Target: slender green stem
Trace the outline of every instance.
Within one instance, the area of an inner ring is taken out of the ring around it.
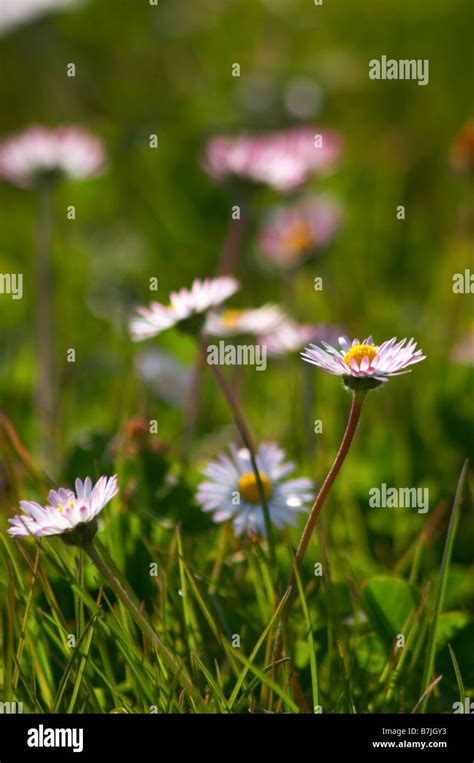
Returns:
[[[82,599],[77,598],[76,605],[77,633],[77,639],[79,640],[83,633],[85,624],[84,619],[84,603]],[[79,586],[83,589],[85,585],[85,558],[83,548],[78,548],[78,557],[76,561],[77,565],[77,569]]]
[[[353,391],[352,402],[348,421],[342,441],[334,462],[315,500],[300,539],[295,556],[293,568],[288,582],[287,589],[288,598],[284,607],[282,607],[280,623],[273,651],[274,664],[281,657],[283,629],[288,620],[297,583],[296,573],[300,571],[316,522],[326,499],[348,453],[357,427],[365,398],[367,392],[357,392]]]
[[[439,617],[442,611],[450,563],[459,517],[462,494],[469,463],[466,458],[460,474],[453,503],[449,525],[443,553],[442,561],[437,584],[435,605],[431,625],[421,687],[422,697],[420,701],[421,712],[425,712],[426,707],[430,694],[428,690],[433,680],[433,672],[437,641]]]
[[[52,259],[52,220],[54,185],[53,180],[45,180],[38,186],[38,212],[34,266],[36,312],[36,333],[38,369],[36,387],[36,402],[40,427],[39,437],[44,465],[48,471],[54,469],[55,408],[56,404],[54,362],[53,276]]]
[[[267,498],[265,492],[259,471],[256,458],[256,450],[254,441],[233,390],[219,366],[215,365],[207,364],[211,370],[226,400],[233,415],[234,420],[245,446],[249,452],[250,459],[258,490],[263,513],[266,533],[267,534],[271,566],[274,574],[276,570],[276,562],[275,545],[273,531]],[[206,357],[206,347],[204,338],[202,348],[203,356]]]
[[[205,707],[199,694],[195,688],[185,669],[178,662],[159,637],[152,626],[145,617],[121,583],[99,554],[92,540],[83,545],[84,550],[108,583],[116,595],[127,609],[147,640],[154,647],[165,664],[173,673],[183,688],[194,700],[201,710]]]

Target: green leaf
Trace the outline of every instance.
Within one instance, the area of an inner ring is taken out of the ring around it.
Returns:
[[[371,579],[366,585],[363,591],[361,606],[366,613],[376,633],[385,641],[391,643],[396,635],[403,633],[408,617],[418,604],[418,597],[414,588],[400,578],[380,576]]]
[[[386,645],[383,642],[377,635],[370,634],[359,638],[355,648],[355,654],[357,663],[360,668],[368,673],[375,675],[380,675],[384,669],[388,657]]]

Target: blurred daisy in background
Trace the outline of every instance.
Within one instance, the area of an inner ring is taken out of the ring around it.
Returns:
[[[63,176],[75,180],[82,179],[97,175],[105,166],[105,153],[102,141],[81,127],[69,125],[55,128],[47,128],[39,126],[32,126],[19,133],[9,137],[0,143],[0,177],[20,187],[34,186],[43,177]]]
[[[280,267],[287,268],[295,267],[310,256],[319,252],[328,246],[334,238],[340,226],[341,218],[341,207],[335,200],[325,196],[304,198],[289,206],[281,206],[273,209],[259,231],[257,245],[259,250],[265,258]]]
[[[157,349],[153,346],[148,345],[145,349],[137,354],[136,365],[139,376],[157,397],[172,405],[183,406],[186,400],[191,380],[191,372],[172,355]]]
[[[340,135],[334,130],[321,130],[311,127],[296,127],[291,129],[267,134],[253,135],[244,134],[236,137],[215,136],[208,143],[204,153],[202,164],[207,173],[218,182],[232,177],[236,177],[257,183],[265,184],[278,191],[289,192],[301,186],[315,173],[326,173],[333,170],[341,152],[342,144]]]
[[[259,489],[251,463],[249,451],[230,445],[230,455],[222,454],[214,461],[209,462],[202,473],[207,479],[198,485],[197,500],[204,511],[213,513],[213,520],[218,523],[231,519],[236,534],[240,535],[244,532],[265,535],[265,524]],[[280,529],[287,525],[296,525],[300,513],[307,510],[307,504],[313,500],[312,481],[306,478],[286,479],[295,470],[295,463],[285,461],[286,453],[275,444],[269,443],[260,446],[256,454],[256,460],[260,478],[267,502],[270,518],[274,526]]]
[[[0,0],[0,35],[9,31],[20,25],[33,20],[49,12],[67,10],[82,4],[83,0]]]
[[[51,473],[55,469],[58,423],[59,407],[57,397],[59,385],[55,360],[55,327],[57,323],[54,314],[54,275],[53,252],[55,209],[54,197],[59,179],[66,178],[76,180],[88,178],[99,174],[105,163],[105,152],[102,142],[82,127],[71,125],[49,128],[33,125],[18,133],[6,138],[0,142],[0,177],[18,187],[32,189],[37,197],[38,211],[34,241],[34,281],[36,306],[35,327],[37,346],[36,350],[38,370],[35,381],[35,399],[40,427],[38,442],[42,454],[44,467]]]
[[[323,341],[323,348],[310,344],[302,355],[303,360],[335,375],[346,377],[369,378],[379,382],[386,382],[390,376],[396,376],[410,372],[408,367],[425,359],[421,349],[416,350],[416,343],[412,338],[407,342],[406,338],[398,342],[395,336],[378,347],[374,343],[372,337],[365,338],[361,344],[357,338],[350,342],[345,336],[339,339],[340,350]]]
[[[171,292],[169,299],[169,304],[165,305],[155,302],[150,303],[149,308],[141,307],[137,308],[138,317],[134,317],[130,322],[130,331],[133,341],[140,341],[157,335],[163,331],[179,323],[188,322],[183,328],[194,333],[202,328],[205,320],[202,316],[207,310],[220,304],[238,291],[239,285],[235,278],[225,276],[213,279],[196,279],[193,283],[191,289],[182,288],[179,292]],[[201,318],[196,322],[192,320],[196,315]]]
[[[266,304],[259,308],[255,308],[230,310],[226,310],[219,313],[213,312],[208,315],[205,326],[204,333],[214,336],[232,336],[244,334],[250,334],[255,335],[261,333],[272,332],[283,322],[288,319],[285,314],[278,305],[272,304]]]
[[[307,343],[323,341],[330,342],[336,341],[341,332],[335,327],[325,324],[300,324],[289,318],[285,318],[278,326],[276,330],[258,336],[258,343],[266,347],[268,355],[273,356],[281,356],[302,350]]]
[[[32,501],[21,501],[20,506],[23,512],[8,521],[11,526],[7,532],[13,537],[25,537],[31,535],[37,537],[66,534],[82,525],[92,522],[118,492],[117,476],[109,478],[102,476],[93,487],[91,479],[87,477],[83,483],[79,478],[75,482],[75,492],[70,489],[60,487],[59,491],[51,490],[48,496],[48,504],[44,506]]]
[[[474,365],[474,323],[470,328],[469,332],[455,345],[451,352],[450,358],[455,362],[464,365]]]
[[[327,324],[299,324],[287,315],[279,305],[270,303],[258,308],[227,310],[209,313],[205,324],[204,333],[211,336],[230,337],[245,335],[257,336],[257,343],[265,347],[269,355],[279,356],[302,350],[307,343],[320,341],[335,342],[341,333],[340,327],[334,327]]]

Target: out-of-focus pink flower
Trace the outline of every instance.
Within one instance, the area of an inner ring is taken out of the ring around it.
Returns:
[[[450,152],[450,163],[453,169],[459,172],[474,172],[474,119],[470,119],[463,127],[456,137]]]
[[[96,175],[102,170],[105,162],[105,154],[102,142],[80,126],[62,126],[50,129],[39,126],[31,126],[23,131],[4,140],[0,145],[0,176],[19,187],[31,187],[43,175],[58,173],[72,179],[81,179]]]
[[[310,127],[299,127],[269,134],[253,135],[243,135],[236,137],[217,136],[212,138],[207,145],[203,159],[203,166],[210,176],[219,181],[235,176],[255,182],[265,184],[278,191],[289,192],[305,183],[313,173],[332,170],[341,152],[342,142],[339,134],[332,130],[320,130]]]
[[[311,254],[319,252],[331,242],[340,226],[341,214],[340,205],[334,200],[327,197],[308,197],[290,206],[284,207],[278,207],[270,213],[269,217],[260,230],[258,237],[258,248],[266,258],[281,267],[288,268],[299,264]]]
[[[470,328],[469,332],[456,344],[452,350],[450,357],[455,362],[464,365],[474,365],[474,323]]]
[[[269,356],[281,356],[302,350],[309,342],[334,342],[341,333],[340,328],[325,324],[300,324],[289,318],[285,317],[278,325],[275,330],[260,335],[258,339],[258,344],[265,346]]]
[[[83,0],[0,0],[0,34],[4,33],[20,25],[52,11],[69,9],[80,4]]]

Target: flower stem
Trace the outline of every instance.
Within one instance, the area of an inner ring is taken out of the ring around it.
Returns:
[[[221,276],[233,275],[236,270],[242,245],[248,225],[248,219],[249,217],[246,204],[242,201],[240,204],[241,215],[239,219],[232,219],[230,220],[226,236],[221,252],[216,275]]]
[[[224,242],[222,246],[217,267],[217,277],[234,275],[239,259],[249,220],[246,202],[240,202],[241,216],[238,220],[230,219]],[[189,448],[197,426],[199,413],[199,399],[204,365],[201,352],[192,365],[189,388],[185,406],[185,424],[183,429],[182,448],[183,461],[186,461]]]
[[[184,420],[183,433],[181,443],[181,459],[184,464],[188,463],[190,449],[195,431],[197,426],[199,411],[199,398],[203,368],[203,360],[202,353],[199,352],[191,368],[189,382],[184,409]]]
[[[178,662],[162,641],[120,581],[99,554],[93,540],[81,546],[108,583],[116,595],[128,611],[142,632],[144,636],[156,650],[163,661],[172,672],[177,675],[179,681],[183,688],[202,710],[204,705],[201,697],[195,688],[185,669]]]
[[[36,389],[36,402],[40,427],[39,437],[45,469],[50,470],[54,468],[55,408],[56,403],[54,369],[53,292],[52,245],[52,219],[54,186],[53,181],[45,180],[38,186],[38,211],[34,265],[36,311],[36,334],[38,366]]]
[[[309,515],[298,545],[291,574],[288,583],[286,593],[288,597],[285,604],[281,611],[279,627],[274,645],[273,658],[274,663],[281,658],[283,629],[288,620],[297,583],[297,575],[300,570],[317,520],[326,499],[346,457],[356,431],[365,398],[366,392],[357,392],[353,391],[352,402],[348,421],[340,447],[333,464],[326,477],[317,495]]]
[[[254,442],[248,426],[233,390],[219,366],[212,364],[207,364],[211,370],[226,400],[231,411],[242,440],[249,453],[250,459],[258,490],[263,513],[266,533],[268,539],[268,543],[270,558],[270,563],[273,571],[276,572],[276,559],[274,538],[270,514],[267,499],[259,471],[256,458],[256,450]],[[203,357],[206,358],[206,347],[204,338],[202,346]]]

